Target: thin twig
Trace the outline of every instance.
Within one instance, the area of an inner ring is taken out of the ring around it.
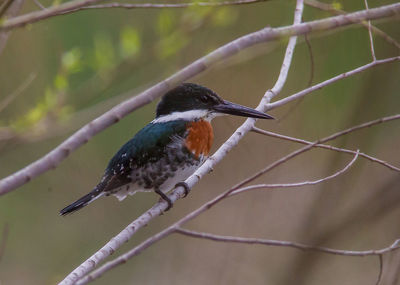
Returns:
[[[45,6],[41,4],[39,0],[33,0],[33,1],[40,9],[45,10],[46,10],[46,7]]]
[[[343,16],[332,17],[327,19],[277,28],[266,28],[251,34],[248,34],[229,43],[190,64],[165,80],[156,84],[138,95],[121,103],[83,127],[54,149],[43,157],[11,175],[0,180],[0,195],[3,195],[30,181],[34,178],[51,169],[53,169],[71,153],[89,140],[96,134],[122,119],[133,111],[151,102],[178,84],[214,66],[218,63],[236,54],[240,51],[254,45],[283,37],[302,34],[319,31],[332,29],[366,19],[389,16],[400,12],[400,3],[370,10],[357,12]],[[394,58],[374,62],[375,65],[397,60],[399,58]],[[58,6],[76,3],[75,0]],[[54,8],[49,8],[45,11],[38,11],[35,13],[44,13],[49,10]],[[370,67],[366,66],[364,70]],[[294,100],[294,98],[288,100]]]
[[[255,127],[253,130],[254,132],[268,136],[299,143],[307,145],[310,145],[314,143],[312,142],[296,138],[283,135],[260,129]],[[395,171],[400,172],[400,168],[396,167],[385,161],[372,156],[366,154],[360,151],[359,155],[373,162],[379,163],[380,164],[390,169]],[[335,147],[330,145],[319,144],[315,144],[314,147],[322,148],[331,150],[344,153],[352,154],[356,154],[356,151],[351,150],[342,148]],[[398,114],[396,118],[400,120],[400,114]]]
[[[113,3],[101,5],[92,5],[104,0],[73,0],[57,5],[52,6],[40,11],[31,12],[20,16],[5,20],[5,21],[0,27],[0,29],[10,29],[27,25],[46,19],[60,15],[63,15],[76,12],[82,10],[88,9],[111,8],[128,8],[132,9],[147,8],[183,8],[193,6],[203,7],[214,6],[229,6],[251,4],[268,1],[270,0],[243,0],[219,2],[210,2],[167,4],[162,3],[158,4],[145,3],[143,4],[131,4]]]
[[[309,150],[317,145],[333,140],[339,137],[358,130],[376,125],[381,123],[399,119],[400,115],[393,115],[395,116],[390,116],[371,121],[357,125],[339,132],[333,134],[329,136],[322,139],[316,141],[285,156],[279,159],[273,163],[249,177],[243,180],[235,186],[235,190],[252,181],[275,168],[281,164]]]
[[[376,283],[376,285],[379,285],[381,281],[383,273],[383,254],[379,254],[378,256],[379,260],[379,272],[378,277]]]
[[[95,9],[123,8],[126,9],[153,9],[176,8],[199,7],[213,7],[230,6],[234,6],[252,4],[270,1],[268,0],[239,0],[237,1],[210,2],[200,2],[178,3],[137,3],[133,4],[123,3],[119,3],[117,2],[104,4],[84,6],[73,10],[68,11],[67,13],[75,12],[80,10]]]
[[[375,250],[376,249],[362,251],[334,249],[325,247],[315,246],[294,242],[288,241],[275,240],[254,238],[249,238],[228,236],[218,235],[202,232],[198,232],[190,230],[184,229],[179,227],[175,229],[176,234],[177,233],[192,237],[211,240],[221,242],[228,242],[250,244],[260,244],[270,246],[277,246],[294,248],[296,249],[310,251],[317,251],[323,253],[336,255],[351,256],[361,257],[370,256],[380,256],[383,254],[399,249],[400,238],[394,242],[394,243],[387,247],[381,249]]]
[[[26,90],[36,77],[36,75],[35,73],[31,73],[25,81],[15,90],[10,94],[3,100],[0,103],[0,113],[14,100],[21,94]]]
[[[0,16],[1,20],[7,19],[8,18],[12,18],[18,15],[25,1],[26,0],[12,0],[8,2],[6,2],[7,6],[2,8],[4,8],[4,10],[0,11]],[[0,56],[4,50],[10,36],[11,35],[11,31],[1,31],[1,27],[0,30]],[[9,6],[7,5],[10,4]]]
[[[119,234],[113,238],[104,246],[68,275],[59,285],[64,285],[77,283],[78,284],[85,284],[90,281],[99,277],[105,272],[126,261],[142,251],[155,242],[170,234],[173,230],[169,228],[152,237],[133,249],[116,259],[105,264],[90,274],[87,274],[100,262],[106,258],[133,236],[137,230],[154,218],[153,214],[159,215],[167,206],[166,201],[161,201],[134,221]],[[232,135],[195,173],[188,178],[185,182],[191,189],[205,174],[209,173],[218,162],[222,160],[225,155],[253,128],[256,120],[249,117]],[[285,83],[292,59],[293,53],[297,40],[297,36],[292,36],[289,41],[281,68],[279,76],[273,88],[267,91],[256,109],[260,111],[265,111],[265,103],[278,94]],[[300,24],[303,10],[303,0],[297,0],[294,19],[295,24]],[[181,186],[176,188],[168,195],[169,199],[173,202],[184,195],[184,190]],[[213,199],[210,203],[221,200],[230,193],[226,192]],[[187,220],[195,217],[197,211],[195,211],[185,217]]]
[[[310,60],[310,75],[309,80],[306,87],[308,87],[307,88],[311,86],[314,78],[314,71],[315,65],[313,53],[311,44],[307,34],[305,34],[304,37],[308,49]]]
[[[376,61],[375,51],[374,46],[373,37],[371,27],[371,21],[368,21],[368,31],[369,35],[370,45],[372,60],[375,61]],[[365,6],[367,11],[369,9],[368,5],[368,1],[366,0],[364,0]]]
[[[335,9],[334,5],[325,3],[315,0],[305,0],[305,4],[311,7],[330,12],[335,15],[345,15],[348,13],[344,11],[339,9]],[[398,49],[400,49],[400,43],[378,28],[372,25],[371,24],[371,28],[374,33],[379,36],[383,38],[384,40]],[[368,29],[368,24],[361,22],[360,24],[364,27]]]
[[[322,89],[324,87],[332,83],[337,81],[348,77],[364,71],[370,68],[377,66],[381,64],[390,63],[396,61],[400,61],[400,56],[396,56],[398,57],[393,57],[375,61],[359,67],[355,69],[345,72],[329,79],[317,84],[310,87],[299,92],[287,97],[269,104],[268,109],[269,110],[274,108],[279,107],[292,101],[300,98],[316,90]]]
[[[314,58],[310,41],[307,34],[305,34],[304,37],[307,47],[309,53],[310,61],[310,76],[306,88],[310,87],[312,84],[314,76]],[[300,104],[302,103],[303,99],[303,98],[299,100],[294,104],[295,105],[290,106],[288,110],[279,118],[279,122],[281,122],[287,119]]]
[[[1,6],[0,4],[0,17],[3,16],[3,15],[8,9],[14,0],[5,0],[2,4]]]
[[[2,234],[0,242],[0,263],[4,255],[7,241],[9,232],[9,227],[8,223],[6,223],[3,228]]]
[[[270,188],[288,188],[306,186],[311,185],[315,185],[337,177],[338,176],[346,172],[354,163],[357,159],[359,155],[359,151],[357,151],[356,154],[352,160],[342,169],[338,171],[333,174],[317,180],[309,181],[304,181],[296,183],[292,183],[270,184],[261,184],[253,185],[241,188],[238,189],[232,192],[231,192],[229,196],[233,196],[239,194],[252,190]]]

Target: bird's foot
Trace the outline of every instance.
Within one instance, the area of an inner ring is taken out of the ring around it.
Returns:
[[[191,189],[190,188],[188,184],[186,182],[182,181],[180,182],[178,182],[175,186],[175,188],[179,186],[183,187],[185,192],[184,196],[182,197],[184,198],[189,194]]]
[[[155,191],[159,196],[160,194],[161,199],[167,202],[168,203],[168,207],[165,210],[165,212],[169,210],[173,207],[173,203],[172,202],[167,195],[163,193],[163,192],[159,190],[155,190]]]

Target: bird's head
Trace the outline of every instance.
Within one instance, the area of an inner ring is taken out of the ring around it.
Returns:
[[[176,87],[165,94],[158,105],[157,108],[155,121],[159,122],[163,122],[180,119],[187,120],[196,120],[201,119],[210,120],[216,116],[228,114],[232,115],[255,118],[266,119],[273,119],[273,117],[269,115],[247,107],[224,100],[211,90],[205,87],[191,83],[185,83]]]

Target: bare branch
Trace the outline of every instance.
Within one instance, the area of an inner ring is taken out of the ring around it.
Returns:
[[[0,113],[15,99],[25,90],[26,90],[33,81],[35,79],[36,75],[35,73],[31,73],[25,81],[15,90],[10,94],[3,100],[0,103]]]
[[[338,9],[335,8],[334,5],[325,3],[315,0],[305,0],[305,4],[311,7],[330,12],[335,15],[343,15],[347,14],[345,11]],[[399,49],[400,49],[400,43],[378,28],[372,25],[371,26],[371,30],[377,35],[381,37],[390,44]],[[361,22],[361,25],[365,27],[367,29],[369,25],[365,23]]]
[[[268,136],[299,143],[308,145],[312,145],[314,143],[312,142],[296,138],[283,135],[260,129],[255,127],[253,130],[254,132]],[[372,156],[366,154],[362,152],[359,152],[359,156],[363,157],[373,162],[379,163],[380,164],[392,170],[400,172],[400,168],[397,167],[392,165],[385,161]],[[314,147],[322,148],[345,153],[352,154],[356,154],[357,152],[352,150],[341,148],[336,147],[329,145],[319,144],[315,144]],[[400,114],[396,116],[399,116],[396,118],[400,118]]]
[[[140,252],[155,242],[170,234],[173,230],[167,229],[152,237],[137,247],[116,259],[107,263],[91,274],[83,278],[87,274],[100,262],[106,258],[125,242],[130,239],[137,230],[154,218],[154,213],[158,215],[167,207],[166,201],[160,201],[149,210],[133,222],[120,233],[68,275],[59,285],[73,284],[79,279],[78,284],[84,284],[100,276],[106,271],[124,262]],[[209,173],[218,162],[222,160],[225,155],[253,128],[256,121],[255,119],[250,118],[245,121],[227,141],[192,175],[185,181],[191,189],[205,174]],[[290,66],[294,49],[296,44],[297,36],[290,38],[278,79],[271,91],[267,91],[256,109],[260,111],[265,111],[265,104],[274,96],[280,92],[285,82]],[[301,22],[303,7],[303,0],[297,0],[294,16],[294,23],[297,24]],[[184,189],[180,186],[173,190],[168,196],[173,203],[184,194]],[[226,192],[216,198],[221,200],[230,193]]]
[[[138,95],[121,103],[83,127],[75,133],[53,150],[40,159],[34,162],[17,172],[7,177],[0,180],[0,195],[3,195],[30,181],[34,178],[49,170],[54,168],[72,152],[85,143],[96,134],[113,124],[117,122],[130,113],[138,108],[151,102],[178,84],[212,67],[218,63],[230,57],[244,49],[254,45],[287,36],[303,34],[318,31],[327,30],[350,24],[354,24],[354,22],[372,18],[390,16],[400,12],[400,3],[370,10],[357,12],[343,16],[339,16],[311,22],[273,29],[267,28],[244,36],[233,41],[219,48],[207,55],[195,61],[165,80],[156,84]],[[373,64],[379,64],[399,59],[393,58],[380,61],[377,61]],[[57,6],[76,4],[76,0]],[[47,11],[54,8],[50,8],[45,11],[40,11],[36,13],[47,13]],[[267,97],[273,97],[271,91]]]
[[[66,13],[70,13],[82,10],[93,9],[105,9],[112,8],[135,9],[153,9],[176,8],[199,7],[213,7],[230,6],[234,6],[252,4],[266,2],[270,0],[240,0],[236,1],[211,2],[200,2],[178,3],[137,3],[133,4],[125,3],[118,3],[118,2],[103,4],[86,6],[71,10]]]
[[[229,196],[233,196],[239,194],[252,190],[270,188],[285,188],[298,187],[310,185],[315,185],[337,177],[347,171],[354,163],[357,159],[359,155],[359,151],[357,151],[356,154],[352,160],[342,169],[329,176],[317,180],[311,181],[305,181],[296,183],[276,184],[261,184],[253,185],[241,188],[238,189],[232,192],[231,192]]]
[[[3,19],[7,18],[14,17],[19,14],[20,11],[25,1],[26,0],[7,0],[0,9],[0,18]],[[6,45],[11,33],[11,31],[1,31],[1,27],[0,29],[0,54],[2,53]]]
[[[372,60],[375,61],[376,61],[375,51],[374,46],[373,37],[371,27],[371,21],[368,21],[368,31],[369,35],[370,45]],[[368,1],[366,0],[364,0],[365,6],[367,11],[369,9],[368,5]]]
[[[343,250],[328,248],[327,247],[313,246],[295,242],[275,240],[264,239],[254,238],[248,238],[228,236],[216,235],[208,233],[194,231],[181,228],[177,227],[174,232],[178,233],[192,237],[206,239],[214,241],[223,242],[243,243],[248,244],[260,244],[269,246],[273,246],[288,247],[308,251],[317,251],[323,253],[336,255],[351,256],[363,257],[368,256],[380,256],[383,254],[399,249],[400,238],[394,242],[394,243],[387,247],[380,249],[376,250],[376,249],[360,251],[348,250]]]
[[[192,6],[204,7],[213,6],[228,6],[250,4],[268,1],[270,0],[240,0],[229,2],[228,1],[222,2],[208,2],[168,4],[153,4],[149,3],[139,4],[128,4],[114,3],[99,5],[91,5],[102,1],[104,0],[75,0],[46,8],[40,11],[36,11],[6,20],[0,27],[0,30],[5,29],[10,29],[19,27],[34,23],[42,20],[57,16],[76,12],[81,10],[90,9],[113,8],[124,8],[131,9],[135,8],[137,9],[144,8],[148,9],[155,8],[184,8]]]
[[[313,54],[312,47],[307,34],[305,34],[304,37],[308,50],[310,59],[310,77],[306,87],[310,87],[312,84],[314,77],[314,66],[315,68],[314,58]]]
[[[2,234],[0,242],[0,263],[4,255],[5,250],[8,237],[9,231],[9,227],[8,223],[6,223],[3,228]]]
[[[319,144],[321,144],[347,134],[364,128],[373,126],[381,123],[390,121],[395,120],[400,118],[400,115],[391,116],[382,118],[364,123],[333,134],[329,136],[314,142],[287,155],[279,159],[273,163],[237,184],[233,189],[236,190],[246,184],[250,182],[275,168],[281,164],[309,150]]]
[[[8,9],[14,0],[5,0],[0,6],[0,16],[2,16]]]
[[[378,277],[376,283],[376,285],[379,285],[382,278],[383,270],[383,254],[379,254],[378,256],[379,260],[379,272]]]
[[[300,98],[316,90],[322,89],[324,87],[337,81],[348,77],[364,71],[375,66],[400,60],[400,56],[396,56],[398,57],[393,57],[381,60],[377,60],[352,70],[338,75],[313,86],[309,88],[303,90],[297,93],[275,102],[268,105],[268,110],[279,107],[292,101]]]
[[[39,0],[33,0],[33,1],[40,9],[44,10],[47,8],[41,4]]]

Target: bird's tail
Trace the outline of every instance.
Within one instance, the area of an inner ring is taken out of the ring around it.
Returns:
[[[60,215],[63,216],[69,214],[78,210],[100,197],[105,193],[103,191],[102,193],[102,188],[98,185],[90,192],[73,203],[68,206],[64,208],[60,211]]]

